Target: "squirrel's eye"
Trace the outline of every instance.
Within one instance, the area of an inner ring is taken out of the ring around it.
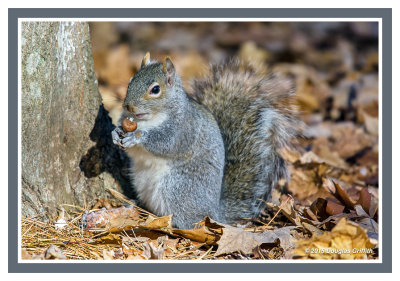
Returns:
[[[159,94],[161,89],[160,90],[160,86],[157,85],[155,86],[151,89],[151,94],[156,95],[158,95]]]

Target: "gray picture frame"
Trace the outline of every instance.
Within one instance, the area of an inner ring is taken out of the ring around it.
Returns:
[[[8,171],[8,230],[9,234],[8,271],[12,273],[76,273],[87,272],[104,273],[108,272],[129,273],[157,272],[170,273],[181,272],[222,273],[226,272],[233,273],[245,272],[260,273],[306,273],[310,272],[321,273],[383,273],[392,272],[392,128],[392,9],[387,8],[371,9],[353,9],[347,8],[319,9],[253,9],[120,9],[8,9],[8,49],[9,53],[8,80],[9,85],[8,94],[8,138],[9,148]],[[155,18],[338,18],[382,18],[382,70],[382,103],[382,171],[382,202],[381,206],[382,242],[380,246],[382,250],[381,263],[351,262],[325,262],[316,264],[314,261],[290,262],[290,267],[287,262],[228,262],[213,262],[189,263],[177,262],[173,263],[157,262],[133,263],[129,262],[111,263],[93,263],[69,261],[49,264],[45,262],[35,263],[28,263],[18,262],[18,194],[18,148],[18,94],[18,19],[25,18],[108,18],[112,19],[121,18]]]

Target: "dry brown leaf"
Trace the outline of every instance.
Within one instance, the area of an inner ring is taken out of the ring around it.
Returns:
[[[32,259],[32,254],[31,254],[24,248],[22,248],[21,251],[21,258],[24,259]]]
[[[297,247],[294,251],[294,254],[303,258],[314,259],[366,259],[368,254],[372,253],[373,245],[367,235],[366,231],[357,224],[349,221],[343,218],[339,222],[331,231],[318,236],[314,235],[311,239],[302,239],[297,242]]]
[[[346,207],[342,205],[332,201],[333,200],[325,200],[327,201],[326,210],[327,214],[330,215],[335,215],[339,214],[343,212],[345,208]]]
[[[228,226],[226,225],[223,229],[223,234],[218,242],[218,249],[215,256],[236,252],[242,252],[245,254],[250,254],[254,248],[264,243],[271,244],[276,244],[277,242],[278,236],[273,233],[273,231],[265,231],[262,233],[256,233],[248,232],[240,228]]]
[[[330,216],[340,214],[344,212],[345,206],[334,201],[334,199],[330,198],[325,199],[321,198],[319,198],[313,202],[310,207],[310,210],[320,221],[325,219]],[[311,217],[311,216],[308,212],[307,214]]]
[[[368,211],[368,215],[369,213],[370,217],[375,217],[377,213],[379,205],[379,201],[377,197],[375,195],[371,197],[370,206],[369,210]],[[371,190],[371,187],[368,189]],[[373,194],[372,192],[371,194]]]
[[[294,208],[294,202],[293,198],[290,198],[285,204],[281,204],[281,211],[285,216],[287,218],[297,227],[303,228],[304,227],[303,223],[307,223],[311,225],[317,225],[319,224],[318,220],[309,219],[302,215],[299,211]],[[270,202],[267,202],[266,204],[270,209],[271,207],[274,211],[278,211],[280,207]],[[308,208],[304,208],[305,212]]]
[[[334,151],[332,151],[327,147],[329,146],[320,145],[322,146],[316,146],[314,150],[315,153],[320,157],[319,159],[320,163],[325,163],[334,167],[336,167],[344,170],[348,168],[348,164],[339,156],[338,152]],[[307,153],[314,153],[311,151]]]
[[[356,213],[359,217],[369,217],[369,216],[365,211],[362,206],[357,204],[357,205],[354,206],[354,209]]]
[[[325,187],[330,191],[332,195],[334,195],[336,199],[338,199],[343,205],[349,209],[354,209],[354,205],[357,203],[352,199],[350,197],[346,192],[336,181],[332,180],[328,180],[324,182],[324,187]]]
[[[164,247],[165,251],[165,255],[172,255],[178,252],[177,248],[178,239],[170,239],[168,238],[162,242],[162,246]]]
[[[291,76],[292,74],[296,79],[296,98],[300,106],[301,110],[311,112],[320,108],[326,98],[331,95],[329,86],[327,85],[326,81],[323,80],[321,76],[314,68],[297,64],[291,64],[281,63],[274,66],[273,71]]]
[[[358,215],[360,215],[362,211],[368,216],[374,217],[377,211],[378,207],[378,199],[376,198],[368,191],[369,189],[365,187],[359,191],[359,197],[358,201],[353,200],[347,191],[342,188],[336,181],[331,180],[324,182],[324,187],[326,187],[331,193],[337,199],[345,206],[350,210],[356,210]],[[355,209],[356,206],[359,206],[359,209]],[[362,207],[363,210],[358,210]]]
[[[294,248],[297,240],[293,237],[291,233],[296,227],[292,226],[286,226],[284,227],[277,228],[273,230],[272,230],[277,236],[279,240],[279,246],[285,251],[287,251]]]
[[[358,128],[353,124],[355,123],[347,122],[345,123],[341,123],[337,125],[335,130],[333,130],[332,135],[333,140],[334,140],[333,144],[330,148],[335,151],[343,158],[347,159],[353,156],[367,147],[371,147],[374,143],[374,138],[371,138],[369,135],[365,134],[362,128]]]
[[[291,176],[290,181],[288,186],[288,190],[293,194],[293,196],[300,200],[308,198],[315,195],[319,191],[318,183],[315,179],[315,171],[310,169],[306,169],[298,168],[291,166],[289,168]]]
[[[294,247],[294,238],[291,236],[290,231],[294,227],[288,227],[280,228],[273,230],[267,230],[261,233],[254,233],[243,230],[245,229],[230,226],[224,224],[223,233],[220,239],[217,243],[218,247],[216,254],[216,256],[235,252],[240,252],[246,254],[251,254],[253,251],[253,249],[264,244],[275,245],[279,245],[286,250],[290,249]]]
[[[66,259],[65,255],[62,252],[60,248],[54,245],[50,245],[46,250],[44,254],[44,259],[49,259],[64,260]]]
[[[199,222],[195,228],[191,229],[173,229],[173,233],[191,240],[211,245],[215,245],[218,240],[222,234],[222,230],[223,226],[211,220],[210,218],[206,217],[203,221]]]
[[[162,228],[171,229],[172,227],[172,215],[161,217],[157,217],[150,215],[149,215],[148,219],[143,223],[141,223],[141,226],[150,229],[164,229]]]
[[[152,215],[146,215],[148,216],[146,221],[144,221],[139,211],[135,208],[120,207],[107,210],[102,210],[94,212],[89,213],[84,219],[84,224],[86,224],[86,231],[109,232],[120,232],[124,230],[129,230],[133,228],[141,228],[161,230],[167,230],[171,229],[171,216],[160,217],[156,217]]]
[[[367,132],[374,136],[378,136],[379,132],[379,121],[377,117],[373,117],[362,111],[363,119],[364,117],[364,122]]]
[[[119,208],[113,208],[106,210],[105,209],[88,213],[83,219],[83,224],[85,224],[87,230],[103,230],[108,229],[112,227],[118,227],[118,225],[123,225],[125,221],[129,221],[130,224],[136,225],[139,223],[140,217],[138,210],[134,208],[121,207]]]
[[[330,193],[322,187],[324,179],[327,177],[331,177],[336,178],[343,174],[344,170],[329,165],[322,159],[313,152],[307,152],[297,161],[291,165],[289,167],[291,177],[288,185],[288,189],[296,199],[305,203],[306,205],[311,203],[319,197],[324,198],[331,197]]]
[[[218,245],[218,249],[215,256],[239,251],[246,254],[251,254],[254,248],[264,243],[271,244],[277,244],[279,241],[283,248],[288,248],[294,244],[289,232],[294,227],[288,227],[271,231],[265,231],[261,233],[255,233],[244,230],[244,229],[223,224],[214,221],[207,217],[199,223],[197,228],[186,230],[174,229],[173,233],[195,241],[202,242],[211,245]]]
[[[311,205],[309,209],[317,218],[317,221],[323,219],[325,219],[328,215],[326,212],[326,208],[327,202],[325,199],[321,198],[317,198]],[[307,213],[310,217],[312,215],[308,213]]]
[[[126,261],[127,260],[144,260],[145,258],[140,255],[127,255]]]
[[[324,160],[317,155],[313,152],[311,151],[309,151],[305,153],[299,158],[299,162],[302,164],[315,163],[324,163]]]
[[[368,237],[373,239],[378,240],[379,237],[378,233],[379,229],[379,226],[377,222],[373,219],[369,217],[366,217],[362,219],[355,222],[367,231],[367,233]]]
[[[238,56],[241,60],[247,63],[255,64],[259,64],[260,71],[262,71],[266,69],[267,68],[266,61],[269,57],[269,53],[265,49],[261,48],[260,49],[254,41],[246,41],[246,42],[242,44],[239,51]]]
[[[134,242],[138,242],[140,243],[145,242],[151,239],[152,238],[147,237],[137,236],[138,235],[135,231],[135,237],[125,236],[122,237],[122,241],[123,243],[128,245],[133,243]]]
[[[120,245],[122,243],[122,239],[120,235],[115,234],[111,233],[108,234],[100,237],[96,239],[97,240],[93,243],[91,244],[116,244]]]
[[[358,205],[359,203],[365,211],[365,212],[369,213],[370,216],[372,214],[370,213],[372,196],[368,191],[368,188],[366,187],[360,191],[360,196],[358,202],[357,200]],[[373,214],[372,215],[373,217]]]
[[[313,235],[322,235],[323,233],[323,231],[316,227],[311,224],[309,224],[305,222],[302,223],[302,224],[304,228],[308,231]]]
[[[309,218],[314,221],[318,221],[318,219],[315,213],[310,209],[312,207],[305,207],[303,212],[304,212],[305,215]]]
[[[147,259],[155,259],[160,260],[164,259],[164,250],[163,248],[159,249],[158,250],[156,246],[154,246],[152,242],[148,243],[147,242],[142,244],[144,248],[143,254],[141,255]]]
[[[115,258],[115,254],[114,250],[110,250],[104,249],[103,252],[103,259],[106,260],[114,260]]]
[[[331,136],[332,132],[332,123],[327,121],[323,122],[323,118],[319,113],[318,115],[312,114],[313,115],[308,115],[305,121],[308,126],[306,126],[303,132],[303,135],[308,138],[311,138],[316,139],[324,137],[328,138]],[[319,116],[321,120],[319,120],[317,116]]]
[[[299,227],[303,226],[302,225],[301,222],[301,218],[297,210],[295,210],[294,205],[294,201],[291,197],[290,199],[286,204],[282,205],[282,213],[295,225]]]

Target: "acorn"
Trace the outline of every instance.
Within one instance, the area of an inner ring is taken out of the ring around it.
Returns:
[[[137,128],[137,122],[133,121],[133,118],[124,118],[121,123],[122,127],[125,132],[132,132],[136,130]]]

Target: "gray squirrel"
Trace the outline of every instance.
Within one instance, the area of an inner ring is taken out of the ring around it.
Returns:
[[[292,99],[293,91],[281,86],[279,80],[270,75],[266,76],[237,60],[212,67],[210,76],[195,82],[193,98],[188,96],[170,58],[166,57],[162,63],[151,60],[148,52],[143,59],[140,68],[129,84],[123,106],[123,111],[117,127],[112,133],[113,141],[127,152],[132,160],[133,185],[143,206],[158,216],[173,215],[172,220],[173,227],[190,229],[206,216],[223,223],[232,224],[257,217],[264,206],[263,200],[268,200],[272,189],[277,183],[279,179],[288,177],[286,164],[279,152],[279,148],[290,145],[290,139],[297,135],[299,125]],[[121,126],[121,121],[125,118],[133,118],[137,123],[137,131],[125,132]]]

